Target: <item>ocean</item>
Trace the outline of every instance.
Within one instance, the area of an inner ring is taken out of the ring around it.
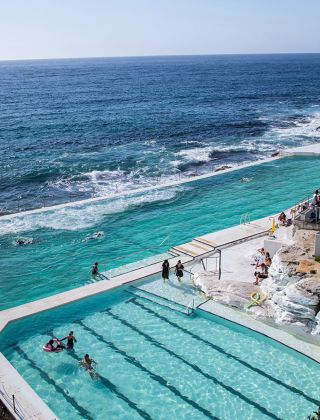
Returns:
[[[101,196],[185,177],[208,172],[215,168],[226,164],[234,166],[249,161],[261,159],[280,149],[320,141],[320,54],[281,55],[232,55],[45,60],[0,62],[0,212],[12,212],[18,209],[28,209],[91,197]],[[154,194],[155,201],[159,200],[159,194]]]

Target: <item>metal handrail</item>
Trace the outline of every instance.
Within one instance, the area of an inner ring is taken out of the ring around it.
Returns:
[[[239,222],[240,226],[242,224],[250,224],[251,222],[250,218],[250,214],[247,212],[243,214],[240,217],[240,224]]]
[[[32,418],[17,399],[14,394],[9,394],[5,389],[4,385],[0,384],[2,387],[2,389],[0,389],[0,399],[6,407],[11,414],[17,419],[20,420],[26,420]]]

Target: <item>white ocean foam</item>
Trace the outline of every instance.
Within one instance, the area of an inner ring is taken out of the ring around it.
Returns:
[[[13,234],[19,234],[23,232],[28,232],[43,228],[50,229],[71,231],[84,229],[95,226],[101,223],[104,217],[116,213],[120,213],[125,211],[132,207],[153,202],[169,200],[175,197],[182,187],[177,187],[163,190],[155,190],[151,192],[134,196],[120,198],[94,204],[70,207],[66,207],[61,209],[48,212],[15,217],[11,220],[0,220],[0,235]]]
[[[176,157],[180,157],[186,162],[206,162],[210,161],[210,155],[214,148],[212,146],[208,146],[206,147],[200,147],[188,149],[184,149],[174,154]]]
[[[297,120],[292,127],[278,128],[273,128],[272,133],[278,135],[281,139],[298,138],[302,138],[306,139],[310,142],[313,140],[320,138],[320,112],[316,112],[311,116],[307,117],[302,121]]]

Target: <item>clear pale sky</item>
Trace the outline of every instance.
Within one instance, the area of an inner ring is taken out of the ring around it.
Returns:
[[[320,0],[81,0],[0,0],[0,59],[54,58],[153,55],[193,54],[307,52],[320,52]]]

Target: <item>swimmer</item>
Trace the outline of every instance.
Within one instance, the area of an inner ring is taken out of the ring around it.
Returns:
[[[67,340],[67,343],[66,348],[69,349],[73,349],[74,345],[77,341],[74,335],[73,336],[73,331],[70,331],[68,335],[59,341],[62,341]]]
[[[98,261],[97,263],[96,261],[92,267],[92,274],[93,276],[97,276],[99,274],[98,265]]]
[[[251,182],[253,178],[242,177],[240,180],[240,182],[246,182],[244,183]]]
[[[15,243],[13,244],[20,246],[31,244],[35,243],[34,242],[32,238],[19,238],[13,242]]]
[[[52,339],[50,339],[48,343],[46,343],[44,347],[48,349],[49,351],[53,351],[57,348],[54,345],[54,340]]]
[[[98,363],[94,360],[90,358],[88,354],[85,354],[84,357],[79,364],[86,369],[90,371],[94,370],[93,369],[93,365],[96,366],[97,364]]]
[[[50,339],[48,343],[45,344],[45,346],[43,346],[43,350],[47,352],[58,352],[63,351],[65,347],[63,345],[60,340],[56,339],[58,338],[52,338],[54,339]],[[56,344],[56,346],[53,345]]]
[[[82,241],[86,241],[99,239],[103,237],[104,236],[104,232],[102,231],[98,231],[100,232],[96,232],[91,235],[88,236]]]

